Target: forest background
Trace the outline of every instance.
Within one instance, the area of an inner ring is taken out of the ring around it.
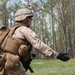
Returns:
[[[31,9],[34,14],[33,20],[31,28],[35,31],[41,40],[49,46],[58,52],[70,53],[69,54],[69,55],[72,59],[73,58],[75,57],[75,0],[0,0],[0,26],[4,25],[5,26],[10,26],[14,24],[15,23],[14,18],[14,13],[15,13],[17,9],[23,8],[27,8],[26,7]],[[37,54],[36,55],[36,58],[39,59],[47,59],[46,57],[41,54],[36,50],[34,48],[33,53]]]

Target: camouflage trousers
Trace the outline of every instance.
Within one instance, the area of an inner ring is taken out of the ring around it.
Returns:
[[[27,75],[25,70],[19,60],[19,56],[11,54],[12,53],[8,53],[0,52],[0,75]]]

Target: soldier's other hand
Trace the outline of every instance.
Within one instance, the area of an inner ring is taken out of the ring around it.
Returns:
[[[62,61],[68,61],[70,58],[68,54],[69,53],[60,53],[57,55],[57,59],[60,59]]]

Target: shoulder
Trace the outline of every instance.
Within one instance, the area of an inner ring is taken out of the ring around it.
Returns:
[[[23,32],[28,32],[26,33],[30,32],[30,33],[34,32],[32,29],[25,26],[22,26],[18,28]]]
[[[36,36],[35,30],[34,32],[31,28],[30,28],[23,26],[20,27],[21,31],[24,35],[30,37],[28,36],[32,37],[30,36],[34,37]]]

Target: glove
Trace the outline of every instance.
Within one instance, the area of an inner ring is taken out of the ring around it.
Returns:
[[[60,53],[57,55],[57,59],[60,59],[62,61],[68,61],[70,58],[68,54],[69,53]]]

